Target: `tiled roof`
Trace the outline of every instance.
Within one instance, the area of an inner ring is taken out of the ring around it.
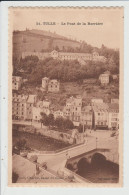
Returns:
[[[110,103],[109,105],[108,103],[109,111],[117,111],[115,110],[119,111],[119,104],[115,103]]]
[[[94,111],[107,112],[109,108],[108,105],[109,104],[103,103],[94,103],[94,105],[92,107]]]

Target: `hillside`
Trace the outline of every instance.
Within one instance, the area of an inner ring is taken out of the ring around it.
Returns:
[[[60,50],[68,49],[70,47],[74,48],[79,47],[81,43],[67,38],[52,32],[40,30],[27,30],[25,31],[14,31],[13,34],[13,53],[14,57],[19,58],[21,57],[22,52],[28,51],[33,52],[33,51],[42,52],[46,50],[49,51],[54,49],[57,48]]]
[[[81,96],[83,99],[83,105],[87,105],[91,100],[93,98],[101,98],[105,101],[103,102],[110,102],[112,98],[119,98],[119,84],[118,82],[114,82],[112,81],[109,85],[105,86],[101,86],[96,79],[87,79],[87,83],[84,84],[84,83],[81,84],[77,82],[61,82],[60,85],[60,91],[57,93],[53,93],[47,92],[49,93],[43,92],[41,90],[41,82],[39,85],[35,86],[31,84],[27,83],[25,83],[19,93],[28,94],[33,94],[37,95],[39,100],[47,99],[51,101],[51,103],[57,107],[64,106],[66,103],[67,98],[71,97],[72,96],[81,95]],[[95,81],[95,83],[91,82],[94,81]]]

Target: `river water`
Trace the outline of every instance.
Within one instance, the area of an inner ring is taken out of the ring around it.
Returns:
[[[86,163],[85,165],[81,165],[78,169],[77,174],[78,174],[83,177],[94,183],[118,183],[119,181],[119,166],[116,164],[107,160],[102,160],[104,161],[97,163],[99,162],[95,162],[90,164]]]

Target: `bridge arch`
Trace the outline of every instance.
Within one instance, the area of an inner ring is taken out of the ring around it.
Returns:
[[[89,169],[90,164],[87,159],[88,158],[84,157],[80,159],[77,164],[78,171],[81,173],[82,172],[84,172]]]
[[[94,165],[98,167],[102,166],[106,161],[106,157],[102,154],[97,152],[94,154],[93,155],[91,158],[91,165]]]

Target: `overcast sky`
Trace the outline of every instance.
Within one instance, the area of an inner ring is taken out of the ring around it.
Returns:
[[[46,9],[39,8],[27,9],[20,9],[16,8],[12,10],[12,14],[13,20],[12,19],[13,30],[25,30],[26,28],[33,29],[37,29],[55,32],[58,34],[69,37],[75,38],[80,41],[80,40],[84,40],[89,44],[99,47],[103,44],[108,47],[113,48],[120,48],[120,44],[122,28],[121,24],[123,15],[122,14],[122,9],[115,8],[105,9],[107,8],[99,9],[66,9],[58,8],[50,9],[52,8]],[[61,22],[65,23],[69,22],[76,23],[80,22],[82,24],[83,22],[87,23],[88,22],[96,22],[103,23],[103,25],[96,25],[92,26],[88,25],[61,25]],[[39,25],[41,26],[36,25],[36,22],[40,22],[41,24],[44,22],[56,22],[56,25]]]

